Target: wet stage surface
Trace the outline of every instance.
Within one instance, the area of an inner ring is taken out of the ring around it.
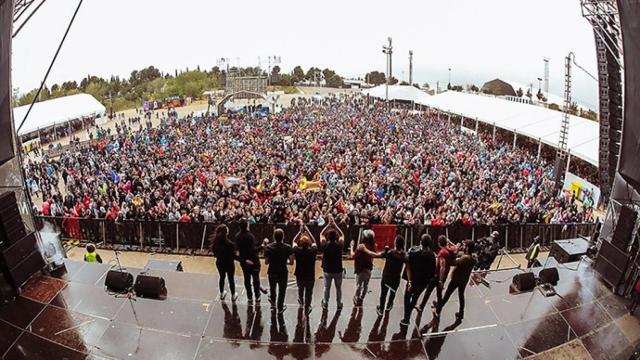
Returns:
[[[103,284],[109,266],[66,260],[66,270],[33,279],[14,302],[0,306],[0,354],[6,359],[260,359],[264,358],[325,359],[513,359],[529,357],[549,359],[570,355],[581,359],[587,352],[594,359],[626,359],[640,342],[640,321],[626,310],[627,300],[612,294],[587,263],[571,263],[559,268],[560,281],[555,290],[561,296],[545,297],[538,291],[516,294],[510,293],[511,278],[520,270],[508,270],[488,274],[485,279],[490,286],[482,285],[476,277],[467,288],[465,317],[460,323],[455,320],[458,305],[455,293],[443,310],[439,324],[434,321],[429,310],[420,317],[414,310],[411,325],[400,326],[403,309],[404,281],[399,289],[394,308],[380,317],[375,314],[381,280],[373,278],[362,307],[353,307],[352,300],[355,290],[355,279],[343,280],[343,310],[337,310],[334,291],[327,311],[321,309],[322,279],[315,282],[312,314],[306,319],[297,303],[297,288],[290,283],[286,298],[288,309],[280,317],[272,312],[264,295],[260,304],[248,304],[242,280],[236,277],[236,286],[242,294],[236,303],[218,300],[217,275],[176,272],[149,271],[165,278],[168,294],[166,300],[132,299],[111,295],[105,291]],[[128,269],[136,276],[141,269]],[[268,280],[262,279],[264,288]]]

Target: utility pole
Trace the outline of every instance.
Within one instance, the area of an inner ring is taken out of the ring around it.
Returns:
[[[393,54],[392,45],[392,38],[388,36],[388,46],[383,46],[383,53],[387,55],[387,76],[385,88],[385,100],[388,106],[388,87],[391,80],[392,74],[392,52]]]
[[[412,78],[412,62],[413,52],[411,49],[409,52],[409,84],[412,85],[413,85]]]

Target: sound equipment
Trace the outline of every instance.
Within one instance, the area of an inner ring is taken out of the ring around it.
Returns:
[[[631,255],[621,250],[606,240],[603,240],[597,257],[594,266],[595,271],[600,274],[604,281],[608,283],[611,286],[615,288],[619,285],[623,278]]]
[[[7,192],[0,195],[0,248],[8,246],[26,236],[26,229],[24,225],[23,220],[19,211],[18,204],[14,192]]]
[[[559,276],[557,268],[553,267],[551,268],[546,268],[540,271],[539,275],[539,282],[542,284],[550,284],[555,285],[557,284],[559,280]]]
[[[11,159],[15,156],[14,137],[14,122],[12,118],[11,96],[12,92],[11,76],[12,32],[14,9],[14,0],[0,1],[0,133],[4,134],[0,140],[0,165]]]
[[[530,272],[525,273],[521,273],[514,276],[512,281],[512,285],[516,290],[521,292],[526,291],[532,290],[534,288],[536,283],[534,274]]]
[[[613,236],[611,240],[612,244],[625,252],[630,242],[637,218],[637,212],[633,209],[627,206],[622,206],[619,213],[618,220],[616,224],[613,232]]]
[[[134,289],[137,296],[142,297],[148,298],[159,299],[166,294],[165,280],[163,278],[159,277],[143,275],[138,275],[135,282]]]
[[[0,195],[0,270],[3,272],[4,276],[15,289],[19,288],[30,276],[41,270],[45,266],[45,262],[38,248],[36,233],[28,233],[22,219],[14,192],[7,192]]]
[[[108,290],[119,293],[125,293],[129,291],[132,287],[133,283],[133,274],[123,271],[110,270],[107,274],[105,280],[105,285]]]
[[[550,250],[549,256],[555,258],[559,263],[563,263],[579,261],[584,254],[585,256],[589,246],[589,242],[581,238],[573,238],[575,239],[559,240],[554,241]]]

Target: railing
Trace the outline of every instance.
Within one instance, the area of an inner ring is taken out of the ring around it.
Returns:
[[[188,223],[165,221],[113,221],[102,219],[86,219],[40,216],[34,218],[38,229],[49,226],[51,231],[60,232],[61,238],[92,242],[104,247],[122,247],[133,250],[156,251],[178,253],[196,253],[207,254],[218,223]],[[393,237],[397,234],[405,236],[407,248],[419,244],[420,234],[429,233],[434,239],[440,235],[446,235],[455,243],[468,238],[475,240],[489,235],[492,231],[498,231],[500,235],[499,239],[501,246],[516,252],[527,248],[532,243],[534,236],[541,236],[541,246],[550,246],[553,240],[573,238],[581,236],[591,236],[595,228],[595,224],[513,224],[493,226],[483,225],[470,226],[462,225],[437,226],[423,225],[375,225],[377,246],[381,248],[386,244],[393,244]],[[250,230],[259,241],[265,238],[271,238],[274,228],[282,228],[285,233],[285,241],[290,242],[300,228],[295,224],[267,224],[259,223],[251,225]],[[360,225],[340,226],[347,244],[357,243],[366,226]],[[322,226],[307,225],[317,240]],[[233,223],[227,224],[232,237],[239,229],[239,224]]]

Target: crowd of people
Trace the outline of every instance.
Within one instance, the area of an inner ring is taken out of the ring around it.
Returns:
[[[157,220],[225,223],[244,219],[261,223],[306,223],[324,226],[331,215],[340,224],[425,224],[445,226],[451,224],[566,223],[591,221],[593,209],[570,196],[553,196],[553,166],[548,161],[489,134],[469,134],[431,113],[391,112],[379,103],[372,103],[359,96],[332,96],[321,100],[300,98],[277,114],[236,114],[223,118],[191,115],[179,118],[175,112],[164,114],[155,128],[150,121],[121,121],[114,133],[97,127],[90,145],[72,145],[58,157],[28,158],[24,164],[27,180],[33,196],[41,198],[42,205],[38,210],[42,215],[115,220]]]

